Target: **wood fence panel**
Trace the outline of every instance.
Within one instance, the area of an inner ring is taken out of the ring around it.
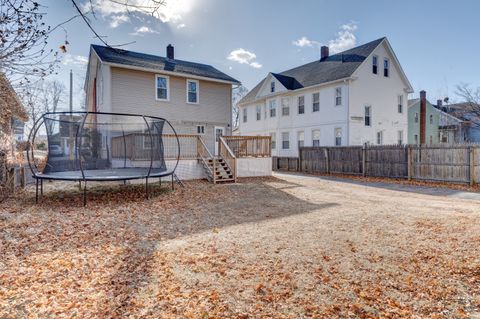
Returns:
[[[408,150],[406,146],[398,145],[387,145],[385,146],[369,146],[365,148],[366,176],[398,178],[408,178]]]
[[[312,173],[326,173],[327,171],[325,148],[315,147],[304,147],[300,149],[301,155],[300,171]]]
[[[355,147],[332,147],[328,149],[329,155],[330,173],[338,173],[353,174],[358,175],[362,174],[362,147]]]

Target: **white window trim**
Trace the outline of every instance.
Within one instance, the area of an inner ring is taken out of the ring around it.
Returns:
[[[320,92],[313,92],[312,95],[312,113],[315,113],[320,111]],[[318,95],[318,110],[316,111],[314,111],[314,103],[315,105],[314,97],[317,93]]]
[[[280,149],[285,150],[289,150],[290,148],[290,132],[288,131],[285,131],[281,132],[281,136],[282,148]],[[284,140],[284,134],[288,134],[288,140]],[[284,148],[284,142],[288,142],[288,148]]]
[[[189,104],[199,104],[199,93],[200,89],[199,85],[199,81],[194,79],[188,79],[187,77],[186,82],[186,103]],[[198,102],[190,102],[188,101],[189,95],[189,88],[188,83],[190,82],[195,82],[196,84],[197,91],[196,92],[196,101]]]
[[[197,134],[201,135],[205,135],[205,126],[203,125],[197,125]],[[199,128],[203,128],[203,130],[200,130],[201,131],[203,132],[200,132],[199,133]]]
[[[373,75],[378,76],[379,72],[379,68],[378,64],[379,60],[378,55],[373,55],[372,58],[372,68],[371,70]],[[378,72],[374,73],[373,70],[374,62],[373,64],[374,58],[376,58],[376,65],[377,69],[376,71]]]
[[[368,105],[364,105],[364,122],[363,120],[364,127],[372,127],[372,106],[367,104]],[[366,125],[365,123],[366,113],[366,109],[369,108],[369,125]]]
[[[299,95],[301,96],[297,96],[297,115],[304,115],[305,113],[305,95]],[[302,96],[303,98],[303,113],[299,113],[299,108],[301,104],[299,103]]]
[[[382,72],[383,70],[383,77],[389,78],[390,76],[390,59],[388,58],[384,58],[383,61]],[[388,72],[388,76],[385,76],[385,71],[384,73],[385,67],[385,61],[387,61],[388,68],[387,66]]]
[[[397,95],[397,113],[399,114],[403,114],[404,112],[404,98],[402,94],[398,94],[400,95]],[[401,105],[401,112],[399,112],[399,106]],[[401,99],[401,103],[400,102]]]
[[[320,146],[321,140],[321,130],[317,128],[318,129],[313,129],[311,130],[311,134],[312,146],[314,146],[314,132],[317,132],[317,130],[319,134],[318,139],[319,143],[318,147]]]
[[[155,77],[155,86],[154,84],[155,90],[155,97],[156,101],[169,102],[170,100],[170,77],[166,75],[156,74]],[[167,99],[162,99],[158,98],[158,88],[157,86],[159,77],[166,78],[167,82]]]
[[[256,120],[259,121],[261,120],[262,106],[260,105],[256,105]]]
[[[343,104],[343,90],[341,86],[337,86],[339,87],[335,87],[334,96],[334,106],[342,106]],[[340,89],[340,102],[342,103],[338,104],[337,103],[337,89]]]

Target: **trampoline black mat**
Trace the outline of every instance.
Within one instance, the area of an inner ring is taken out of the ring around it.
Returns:
[[[173,170],[152,168],[149,175],[149,167],[143,168],[117,168],[109,169],[87,170],[83,170],[84,178],[81,170],[58,172],[51,172],[43,174],[37,174],[36,177],[41,179],[64,180],[74,180],[101,181],[128,180],[126,179],[140,179],[148,177],[160,177],[173,174]]]

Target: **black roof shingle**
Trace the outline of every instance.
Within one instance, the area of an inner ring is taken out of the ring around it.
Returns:
[[[175,72],[180,73],[219,80],[228,81],[239,85],[240,82],[215,68],[209,65],[174,59],[169,59],[165,57],[158,56],[119,49],[97,45],[91,45],[92,48],[97,54],[103,62],[119,64],[161,71]]]
[[[355,71],[371,53],[386,37],[384,37],[356,47],[330,56],[324,59],[314,61],[280,73],[272,73],[288,90],[292,90],[330,82],[350,77]],[[239,103],[246,103],[254,101],[257,94],[266,79],[265,77],[261,82],[254,87]]]

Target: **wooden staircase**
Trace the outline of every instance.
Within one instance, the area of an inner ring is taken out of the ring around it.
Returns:
[[[224,140],[220,137],[219,156],[213,156],[209,151],[202,139],[198,137],[197,149],[198,159],[203,166],[208,180],[213,183],[219,183],[236,182],[236,158],[226,144]]]

